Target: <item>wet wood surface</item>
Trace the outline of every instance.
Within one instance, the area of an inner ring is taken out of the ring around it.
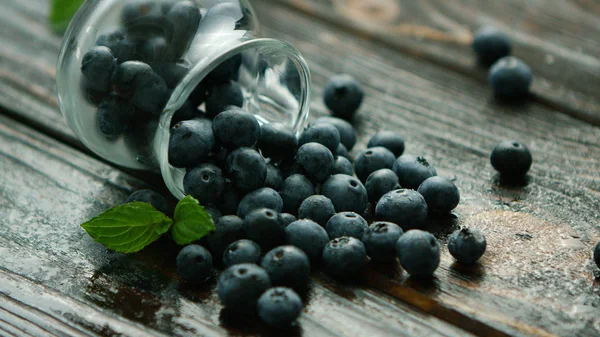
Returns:
[[[370,265],[354,284],[340,284],[315,270],[312,287],[304,297],[308,304],[297,329],[285,332],[270,330],[255,321],[240,321],[221,312],[213,281],[200,288],[184,285],[173,270],[177,247],[167,240],[161,240],[140,253],[128,256],[112,253],[92,241],[78,224],[102,210],[124,201],[130,191],[151,184],[160,190],[159,179],[137,178],[94,158],[80,145],[60,115],[55,93],[55,61],[61,39],[46,29],[47,1],[3,0],[0,20],[0,166],[0,336],[261,336],[265,335],[342,336],[600,336],[600,274],[591,260],[591,246],[600,239],[600,129],[592,124],[598,110],[600,84],[597,74],[567,57],[596,62],[598,42],[592,38],[600,13],[594,1],[562,2],[555,8],[542,1],[529,1],[528,13],[517,0],[507,7],[517,16],[509,20],[483,2],[453,1],[394,2],[402,8],[390,22],[410,22],[435,29],[457,26],[469,35],[471,27],[483,23],[503,24],[514,36],[518,46],[533,62],[547,49],[557,51],[553,61],[577,75],[561,76],[545,67],[542,55],[534,74],[547,80],[551,89],[535,84],[535,98],[517,107],[495,103],[466,44],[406,34],[392,34],[357,26],[354,1],[252,1],[264,27],[264,35],[292,42],[307,58],[313,77],[312,118],[327,114],[320,99],[323,85],[331,74],[348,71],[363,83],[368,96],[355,122],[359,136],[358,150],[364,148],[370,134],[385,127],[404,134],[408,153],[426,156],[442,176],[455,178],[463,198],[453,217],[430,219],[430,226],[442,244],[442,263],[431,283],[413,280],[394,265]],[[487,159],[492,146],[504,139],[520,139],[532,149],[535,164],[524,186],[505,186],[499,182]],[[449,233],[462,224],[482,229],[488,239],[488,250],[480,263],[469,269],[454,263],[444,244]],[[531,35],[542,44],[526,43]],[[372,1],[387,6],[394,1]]]

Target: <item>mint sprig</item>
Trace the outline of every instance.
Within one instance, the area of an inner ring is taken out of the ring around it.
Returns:
[[[113,250],[125,253],[131,253],[139,251],[159,238],[170,229],[176,243],[182,245],[198,240],[216,229],[212,218],[193,197],[187,196],[179,201],[176,207],[174,217],[175,221],[156,209],[151,204],[144,202],[133,202],[111,208],[81,225],[84,230],[96,241]]]

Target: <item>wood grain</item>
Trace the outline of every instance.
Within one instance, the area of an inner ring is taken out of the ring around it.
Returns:
[[[597,4],[592,1],[524,1],[514,0],[495,2],[476,0],[425,0],[421,1],[401,0],[381,0],[367,1],[345,0],[283,0],[293,8],[351,32],[357,36],[379,42],[403,53],[420,58],[478,80],[484,86],[486,82],[486,70],[478,65],[470,46],[473,32],[482,25],[493,25],[508,33],[514,42],[514,54],[527,62],[534,71],[533,99],[550,107],[600,126],[600,44],[597,37],[600,33],[600,17]]]

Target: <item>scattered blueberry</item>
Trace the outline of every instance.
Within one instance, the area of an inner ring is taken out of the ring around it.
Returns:
[[[530,170],[532,163],[532,156],[530,151],[526,145],[516,141],[503,141],[494,148],[491,154],[491,163],[494,168],[501,173],[502,176],[508,178],[518,178],[523,176]]]
[[[488,80],[496,96],[503,98],[518,98],[523,97],[529,94],[529,90],[532,80],[532,72],[530,67],[523,61],[515,57],[509,56],[502,58],[492,65],[489,72]]]
[[[235,82],[230,82],[225,84],[221,84],[213,87],[206,99],[206,115],[213,118],[223,111],[236,107],[241,108],[244,102],[244,99],[241,86]]]
[[[427,203],[428,209],[429,211],[439,213],[447,213],[456,208],[460,200],[460,192],[453,182],[445,178],[435,176],[427,179],[419,186],[418,191],[423,197]]]
[[[448,245],[449,253],[459,262],[465,264],[474,264],[484,253],[487,247],[485,236],[478,230],[464,227],[452,233],[449,238]]]
[[[315,193],[315,188],[308,178],[299,174],[294,174],[285,179],[280,194],[284,203],[283,210],[286,212],[293,214],[297,214],[297,211],[303,201]]]
[[[280,213],[280,221],[281,221],[283,226],[286,227],[293,222],[297,221],[297,219],[294,215],[287,213]]]
[[[89,50],[82,58],[81,70],[83,75],[87,80],[88,86],[91,89],[102,92],[106,92],[110,91],[111,85],[111,80],[116,67],[116,60],[109,48],[102,46],[96,46]]]
[[[435,168],[430,165],[424,157],[416,157],[409,155],[403,155],[398,157],[394,163],[392,168],[398,177],[400,185],[405,188],[416,190],[425,179],[437,175]]]
[[[340,143],[340,136],[339,132],[336,127],[330,124],[317,124],[310,126],[304,130],[300,136],[298,143],[301,146],[305,144],[313,142],[318,143],[326,147],[332,153],[336,153],[338,147]]]
[[[375,222],[369,226],[369,230],[365,234],[362,239],[362,241],[365,246],[367,254],[370,258],[376,261],[390,261],[396,259],[396,244],[398,240],[403,233],[402,229],[396,224],[388,222]]]
[[[186,194],[191,195],[198,200],[201,205],[212,204],[217,204],[219,201],[223,191],[225,182],[225,179],[220,168],[214,165],[206,163],[207,164],[202,164],[186,172],[183,181],[184,190]]]
[[[354,164],[354,170],[358,178],[363,182],[365,182],[370,174],[380,169],[391,169],[393,166],[396,158],[391,151],[383,147],[376,147],[372,148],[369,148],[361,152],[358,156]]]
[[[233,215],[237,214],[237,211],[239,203],[244,196],[242,192],[238,191],[235,187],[232,182],[226,181],[222,195],[221,200],[219,204],[221,212],[226,215]]]
[[[225,250],[223,256],[223,263],[226,268],[236,264],[249,263],[257,264],[260,260],[261,250],[257,243],[246,239],[242,239],[234,242],[229,245]]]
[[[325,228],[330,238],[332,239],[340,237],[354,237],[358,239],[362,239],[365,233],[369,232],[369,227],[367,221],[363,217],[356,213],[352,212],[340,212],[331,217],[327,223]]]
[[[396,245],[396,251],[402,266],[411,276],[422,277],[431,277],[438,266],[440,261],[440,254],[438,242],[433,235],[427,232],[419,230],[409,230],[400,237]]]
[[[285,228],[283,225],[277,212],[273,210],[265,208],[261,208],[252,211],[244,218],[244,227],[246,232],[247,238],[257,243],[263,251],[267,251],[272,248],[285,242]]]
[[[239,312],[248,313],[256,312],[258,299],[267,289],[271,287],[271,283],[268,275],[264,269],[254,264],[244,263],[231,266],[220,275],[217,287],[217,292],[220,299],[224,306],[230,310]]]
[[[207,245],[210,250],[215,257],[222,257],[224,251],[229,244],[238,240],[244,239],[245,237],[244,221],[240,218],[234,215],[227,215],[219,218],[214,221],[216,230],[206,237]]]
[[[337,117],[348,120],[352,119],[362,102],[364,94],[360,85],[352,76],[345,74],[335,75],[330,78],[324,89],[324,103],[331,111],[335,117]]]
[[[272,164],[268,163],[270,164],[267,164],[267,175],[264,184],[265,187],[269,187],[277,191],[280,190],[283,184],[283,175],[280,169]]]
[[[332,240],[323,248],[322,258],[323,270],[333,276],[343,280],[356,275],[362,268],[366,264],[367,258],[365,247],[363,243],[360,240],[353,237],[340,237]]]
[[[98,127],[101,133],[111,139],[120,135],[128,129],[135,114],[135,107],[128,102],[116,96],[111,95],[105,99],[99,104],[96,118]]]
[[[346,175],[353,176],[354,172],[352,163],[347,158],[340,156],[338,156],[335,160],[332,170],[331,174],[333,175],[342,174]]]
[[[367,191],[361,182],[354,177],[342,174],[337,174],[330,177],[321,187],[321,194],[329,198],[332,202],[337,212],[350,211],[362,214],[367,207],[368,201]]]
[[[320,225],[324,227],[329,219],[335,214],[335,209],[330,199],[324,196],[320,195],[314,195],[305,199],[300,206],[298,212],[298,217],[301,219],[308,219],[312,220],[316,222]]]
[[[477,55],[479,62],[484,65],[489,66],[501,58],[510,55],[512,47],[511,39],[504,33],[493,27],[487,26],[479,29],[474,35],[472,47]]]
[[[402,188],[399,183],[397,175],[390,169],[384,168],[385,169],[380,169],[370,174],[367,179],[365,185],[368,195],[369,200],[372,204],[376,204],[382,196],[391,191]]]
[[[240,148],[228,154],[227,161],[227,175],[238,189],[242,191],[251,191],[262,186],[266,180],[267,168],[265,160],[256,150],[249,148]]]
[[[417,191],[406,189],[399,189],[387,193],[381,197],[376,206],[375,213],[377,218],[381,220],[396,223],[404,229],[417,228],[421,227],[426,222],[428,211],[427,204],[424,198]]]
[[[315,125],[320,124],[330,124],[337,128],[340,136],[340,141],[345,147],[348,151],[352,150],[356,142],[356,133],[353,126],[347,121],[343,119],[335,117],[321,117],[315,121]]]
[[[402,155],[405,149],[405,144],[404,140],[398,133],[391,131],[380,131],[372,136],[369,141],[367,146],[368,148],[375,147],[382,147],[386,148],[392,152],[396,158]]]
[[[262,294],[258,301],[258,313],[260,318],[268,324],[275,327],[286,327],[291,325],[298,317],[301,313],[303,308],[303,304],[299,296],[292,289],[281,287],[276,287],[268,290]]]
[[[193,167],[200,163],[207,158],[215,143],[212,128],[212,121],[205,119],[195,119],[176,123],[170,131],[169,154],[169,163],[176,167]]]
[[[156,192],[148,189],[140,190],[134,192],[127,198],[126,203],[135,202],[133,201],[143,202],[147,202],[151,204],[155,208],[159,211],[166,214],[170,214],[170,209],[169,205],[167,201],[163,196]]]
[[[302,289],[307,286],[310,278],[310,265],[308,257],[303,250],[294,246],[280,246],[269,251],[262,260],[261,265],[268,274],[273,285],[279,285],[286,286],[297,289]]]
[[[296,152],[298,144],[298,140],[292,131],[285,125],[278,123],[268,123],[261,125],[261,131],[258,146],[265,157],[274,159],[275,160],[281,160],[291,158],[293,158]]]
[[[213,121],[213,131],[216,139],[219,143],[227,148],[233,149],[240,147],[251,147],[258,141],[260,134],[260,125],[253,115],[241,109],[234,109],[225,111],[217,115]]]
[[[596,265],[600,268],[600,242],[598,242],[595,247],[593,254]]]
[[[329,177],[334,164],[334,158],[332,152],[326,147],[318,143],[311,142],[300,146],[296,154],[296,160],[308,178],[316,182],[321,182],[325,180]]]
[[[270,188],[264,187],[265,188],[260,188],[249,193],[244,196],[240,202],[238,207],[237,214],[239,217],[244,218],[247,214],[256,209],[263,208],[268,208],[273,210],[276,212],[281,212],[283,207],[283,201],[280,195],[274,190]]]
[[[325,229],[312,220],[306,219],[302,219],[293,222],[288,225],[285,230],[286,232],[286,238],[287,244],[297,247],[305,252],[309,259],[313,261],[321,259],[323,249],[329,241],[329,237]]]
[[[191,244],[193,245],[188,245],[181,250],[177,256],[176,260],[177,270],[180,275],[187,281],[198,283],[203,282],[210,277],[212,271],[213,263],[212,256],[208,250],[201,246]]]

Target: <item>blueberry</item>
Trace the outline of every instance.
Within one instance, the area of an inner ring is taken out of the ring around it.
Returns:
[[[304,130],[300,136],[298,143],[300,146],[309,143],[313,142],[321,144],[325,146],[332,153],[336,153],[338,147],[340,143],[340,137],[339,132],[335,126],[328,124],[318,124],[310,126]]]
[[[100,132],[109,138],[114,138],[120,135],[128,129],[135,113],[135,107],[130,103],[115,96],[111,95],[99,104],[97,114],[97,125]]]
[[[351,159],[352,157],[346,148],[341,142],[338,146],[337,150],[336,148],[335,156],[336,158],[342,156],[340,157],[344,157],[348,159]]]
[[[425,158],[421,157],[416,157],[409,155],[403,155],[395,160],[392,168],[398,177],[400,185],[405,188],[416,190],[425,179],[437,175],[435,168],[431,166]]]
[[[367,221],[363,217],[356,213],[352,212],[340,212],[330,218],[325,227],[330,238],[332,239],[340,237],[354,237],[358,239],[362,239],[363,235],[369,231],[369,227]]]
[[[346,120],[335,117],[321,117],[315,121],[315,125],[320,124],[330,124],[334,126],[338,130],[340,137],[340,142],[344,145],[347,150],[352,150],[356,142],[356,133],[353,126]]]
[[[404,140],[398,133],[391,131],[380,131],[371,138],[368,143],[368,148],[375,147],[382,147],[386,148],[392,152],[396,158],[402,155],[405,149],[405,144]]]
[[[233,265],[245,263],[251,263],[256,264],[259,262],[261,254],[261,250],[257,243],[246,239],[242,239],[234,242],[229,245],[225,250],[223,256],[223,263],[225,267],[229,267]]]
[[[380,169],[391,169],[393,166],[396,159],[391,151],[383,147],[376,147],[372,148],[369,148],[361,152],[354,163],[354,169],[358,178],[364,183],[370,174]]]
[[[399,258],[400,263],[405,270],[412,276],[421,277],[431,277],[439,265],[440,261],[440,254],[438,242],[433,235],[425,231],[417,230],[409,230],[398,239],[396,246],[396,252]]]
[[[190,1],[179,1],[173,5],[166,15],[166,19],[170,24],[172,28],[171,46],[175,58],[181,57],[188,49],[197,31],[201,18],[201,14],[199,9],[195,4]]]
[[[340,156],[338,156],[335,160],[334,165],[331,172],[332,175],[342,174],[352,176],[354,175],[354,171],[352,163],[347,158]]]
[[[300,166],[308,178],[316,182],[321,182],[325,180],[329,177],[334,164],[334,158],[331,152],[324,146],[322,144],[311,142],[312,143],[307,143],[301,146],[296,154],[296,161]]]
[[[472,47],[477,55],[479,62],[484,65],[489,66],[501,58],[510,55],[512,47],[511,39],[504,33],[493,27],[486,26],[481,28],[475,33],[473,38]]]
[[[523,176],[530,170],[532,163],[532,156],[530,151],[526,145],[516,141],[503,141],[494,148],[491,154],[491,164],[503,177],[510,178],[518,178]]]
[[[180,275],[187,281],[197,283],[203,282],[210,277],[213,265],[213,261],[212,256],[208,250],[201,246],[192,244],[193,245],[188,245],[181,250],[177,256],[176,260],[177,270]]]
[[[530,67],[523,61],[515,57],[509,56],[502,58],[492,65],[489,72],[488,79],[489,83],[497,97],[506,98],[520,98],[529,94],[529,90],[532,80],[532,72]]]
[[[460,193],[457,187],[449,180],[445,178],[435,176],[427,179],[419,186],[418,191],[423,197],[427,203],[428,209],[429,211],[439,213],[447,213],[456,208],[460,200]]]
[[[212,204],[218,203],[224,189],[225,179],[221,170],[221,169],[214,165],[206,163],[187,171],[184,177],[183,182],[184,190],[186,194],[191,195],[198,200],[201,205]]]
[[[102,46],[96,46],[89,50],[82,58],[81,70],[83,75],[87,81],[88,88],[102,92],[109,92],[111,88],[111,80],[116,67],[116,60],[109,48]]]
[[[170,96],[170,92],[164,80],[154,72],[150,66],[142,62],[134,61],[127,61],[118,66],[113,79],[114,88],[117,94],[122,97],[129,98],[135,106],[156,116],[160,115]]]
[[[134,60],[137,56],[136,57],[137,52],[138,44],[135,40],[126,37],[124,33],[120,31],[115,31],[105,34],[99,35],[96,41],[96,46],[103,46],[109,48],[116,59],[117,63],[122,63],[128,61]]]
[[[365,185],[368,195],[369,200],[372,204],[376,204],[383,195],[391,191],[402,188],[399,183],[397,175],[393,171],[389,169],[380,169],[370,174],[367,179]]]
[[[246,232],[247,238],[257,243],[265,251],[285,242],[285,228],[282,223],[277,212],[273,210],[265,208],[261,208],[252,211],[244,218],[244,227]]]
[[[283,226],[286,227],[293,222],[297,221],[297,219],[294,215],[287,213],[280,213],[280,221],[281,221]]]
[[[465,264],[474,264],[484,254],[487,245],[484,235],[478,230],[464,227],[464,228],[457,230],[450,235],[448,243],[448,249],[451,255],[459,262]]]
[[[242,147],[251,147],[258,141],[260,134],[260,125],[253,115],[241,109],[234,109],[225,111],[217,115],[213,121],[213,130],[216,140],[225,147],[231,149]]]
[[[330,199],[324,196],[320,195],[314,195],[309,197],[304,200],[299,208],[298,213],[298,217],[301,219],[308,219],[312,220],[316,222],[322,226],[326,225],[328,220],[335,214],[335,209]]]
[[[189,98],[195,106],[199,106],[205,102],[208,96],[208,90],[210,87],[208,83],[204,80],[197,84],[197,85],[194,89],[190,94]],[[213,117],[215,116],[211,116],[211,118]]]
[[[89,82],[85,77],[81,77],[79,85],[81,94],[84,99],[89,103],[97,106],[105,99],[110,96],[110,92],[100,91],[93,89],[93,84],[87,83]]]
[[[238,207],[237,214],[239,217],[244,218],[247,214],[256,209],[263,208],[268,208],[273,210],[277,212],[281,212],[283,207],[283,202],[281,196],[274,190],[270,188],[264,187],[266,188],[260,188],[249,193],[244,196],[240,202]]]
[[[291,158],[295,155],[298,145],[298,140],[292,131],[285,125],[278,123],[267,123],[262,125],[261,126],[261,131],[258,146],[265,157],[274,159],[275,160],[282,160]]]
[[[239,72],[242,62],[242,54],[237,54],[223,62],[212,71],[206,78],[212,83],[226,83],[229,81],[237,81],[239,76]]]
[[[268,275],[264,269],[254,264],[244,263],[231,266],[220,275],[217,287],[217,292],[220,299],[224,306],[230,310],[245,313],[251,313],[256,312],[257,301],[261,294],[271,287],[271,283]]]
[[[290,159],[292,160],[287,160],[280,162],[278,166],[280,169],[283,175],[284,179],[286,179],[292,175],[298,174],[303,175],[304,175],[304,173],[301,166],[296,162],[295,158]]]
[[[151,204],[154,208],[163,213],[168,214],[170,213],[170,209],[169,205],[167,201],[163,196],[156,192],[148,189],[140,190],[134,192],[127,198],[126,203],[135,202],[133,201],[143,202],[147,202]]]
[[[285,228],[286,234],[286,240],[287,244],[297,247],[305,252],[309,259],[313,261],[321,259],[323,249],[329,241],[329,237],[325,229],[311,219],[303,219],[292,222]]]
[[[335,277],[343,280],[354,276],[359,273],[362,268],[366,263],[367,257],[364,244],[360,240],[353,237],[340,237],[332,240],[324,247],[322,255],[323,270],[327,273]]]
[[[128,61],[120,64],[116,69],[113,80],[113,85],[116,93],[120,96],[126,98],[132,97],[135,92],[138,83],[147,79],[152,78],[154,74],[152,68],[146,63],[135,61]]]
[[[176,123],[170,131],[169,154],[169,163],[176,167],[192,167],[200,163],[207,158],[214,145],[214,139],[211,121],[206,119],[195,119]]]
[[[203,117],[203,112],[193,105],[190,100],[186,100],[182,107],[175,112],[171,120],[171,127],[178,123],[184,121]]]
[[[148,39],[144,40],[142,44],[140,50],[140,61],[151,63],[156,62],[162,62],[173,59],[172,51],[166,39],[162,36],[153,36]]]
[[[228,215],[233,215],[237,213],[239,203],[244,195],[239,191],[235,187],[230,181],[226,181],[219,206],[222,213]]]
[[[301,299],[292,289],[281,287],[276,287],[268,290],[259,297],[257,308],[259,317],[268,324],[275,327],[286,327],[291,325],[300,315],[303,308],[303,304]]]
[[[297,214],[297,211],[303,201],[307,198],[315,193],[314,185],[305,176],[298,174],[294,174],[285,179],[280,194],[284,204],[283,210],[288,213]]]
[[[234,215],[227,215],[219,218],[214,221],[216,230],[206,237],[207,245],[210,250],[215,257],[222,257],[225,249],[231,243],[245,238],[245,234],[244,223],[242,219]]]
[[[133,0],[126,2],[121,13],[121,23],[126,28],[127,32],[141,38],[151,35],[165,35],[169,36],[173,34],[171,26],[165,21],[162,8],[159,2],[151,0]]]
[[[291,288],[302,289],[306,287],[310,278],[310,265],[308,257],[302,250],[294,246],[280,246],[269,251],[262,260],[261,265],[268,274],[273,285],[287,286]]]
[[[396,243],[403,233],[402,229],[396,224],[388,222],[375,222],[369,226],[369,231],[366,232],[362,239],[362,241],[365,246],[367,254],[372,260],[385,262],[388,261],[393,261],[396,257]]]
[[[184,66],[180,64],[168,62],[155,62],[150,65],[156,74],[163,78],[169,89],[174,89],[178,85],[188,72],[190,70]],[[190,99],[194,106],[196,109],[203,101],[197,104]]]
[[[594,260],[597,266],[600,268],[600,242],[598,242],[595,247],[593,254]]]
[[[241,86],[237,83],[231,82],[225,84],[221,84],[213,87],[206,99],[206,112],[208,116],[213,118],[220,113],[233,107],[243,107],[244,99]]]
[[[269,187],[275,190],[280,190],[283,184],[283,175],[280,169],[272,164],[268,163],[270,164],[267,164],[267,174],[266,179],[264,185],[265,187]]]
[[[236,188],[242,191],[251,191],[261,187],[265,183],[267,172],[267,168],[265,160],[257,151],[250,148],[240,148],[228,154],[227,161],[227,174],[234,184]]]
[[[213,222],[215,222],[222,217],[222,215],[219,209],[212,205],[206,205],[208,206],[204,206],[204,208],[205,212],[209,214],[213,220]]]
[[[337,174],[330,177],[321,187],[321,194],[329,198],[332,202],[337,212],[350,211],[362,214],[367,207],[368,201],[367,191],[361,182],[354,177],[342,174]]]
[[[337,117],[348,120],[352,119],[362,102],[364,94],[360,85],[352,76],[345,74],[335,75],[330,78],[324,89],[324,103],[331,111],[335,117]]]
[[[375,213],[377,218],[384,221],[388,221],[400,225],[403,229],[418,228],[424,224],[427,218],[428,210],[426,201],[419,193],[413,190],[405,189],[399,189],[387,193],[381,197],[376,206]]]

